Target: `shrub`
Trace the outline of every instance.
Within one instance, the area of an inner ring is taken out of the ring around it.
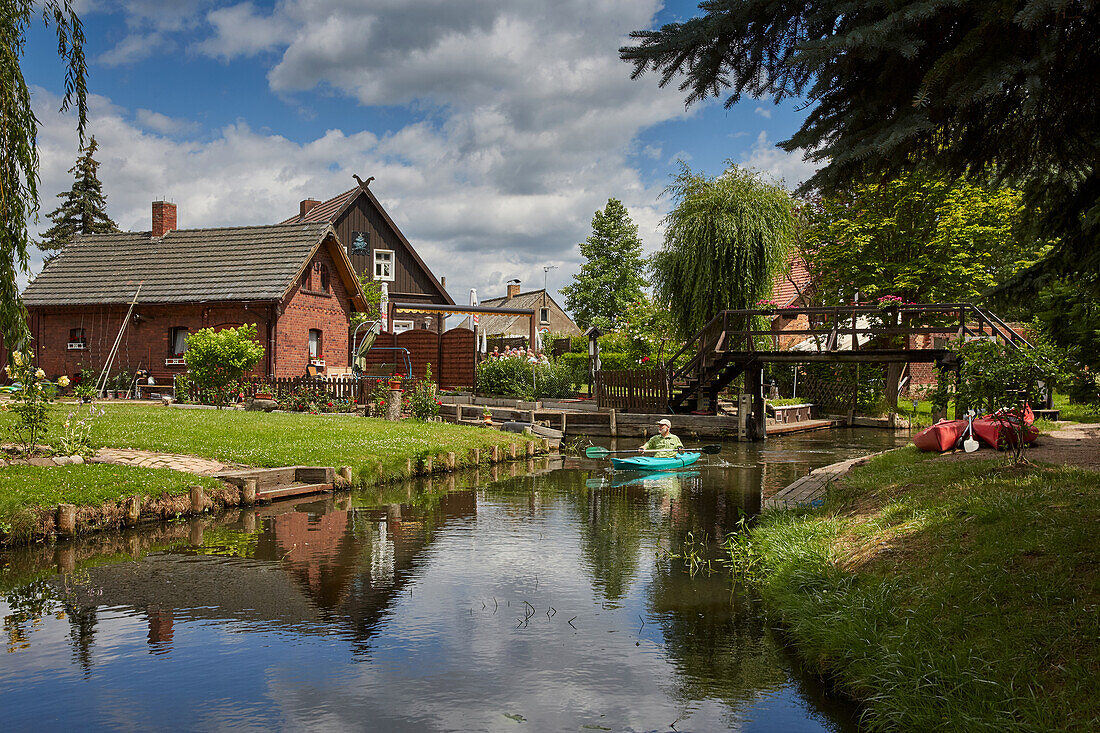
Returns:
[[[424,379],[418,381],[412,389],[407,392],[408,408],[415,419],[427,420],[438,415],[441,403],[436,399],[436,386],[431,376],[431,367],[429,362],[426,367],[426,374]]]
[[[211,328],[205,328],[187,336],[187,347],[184,356],[191,378],[201,390],[208,392],[214,403],[220,408],[225,404],[230,396],[238,391],[237,381],[252,370],[264,355],[264,347],[256,340],[256,324],[246,324],[238,328],[228,328],[217,331]]]
[[[32,453],[39,441],[48,431],[49,416],[47,406],[56,391],[56,386],[45,379],[45,373],[33,364],[33,352],[14,351],[11,355],[12,365],[6,366],[4,371],[12,381],[12,395],[14,402],[10,409],[17,415],[11,429],[14,436],[25,454]],[[62,375],[58,380],[57,386],[64,387],[68,386],[68,377]]]
[[[478,365],[476,375],[477,391],[482,394],[494,394],[528,399],[537,398],[574,397],[577,384],[588,379],[584,376],[578,381],[576,374],[575,360],[560,359],[556,362],[533,365],[524,357],[502,357],[486,359]]]

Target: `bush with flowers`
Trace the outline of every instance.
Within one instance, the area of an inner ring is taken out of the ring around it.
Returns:
[[[55,447],[61,455],[80,455],[87,458],[95,453],[91,440],[91,432],[94,420],[105,415],[105,410],[89,404],[85,412],[78,409],[69,412],[63,427],[62,435],[58,439]]]
[[[68,377],[62,375],[57,381],[57,386],[47,380],[43,370],[33,365],[33,352],[14,351],[11,355],[12,364],[5,367],[4,371],[12,381],[12,391],[13,404],[10,409],[17,415],[10,431],[25,454],[30,454],[48,431],[48,422],[49,418],[47,406],[55,393],[57,387],[67,387],[69,383]]]
[[[426,367],[425,378],[418,381],[412,389],[407,392],[408,408],[412,416],[417,419],[426,420],[436,417],[439,413],[441,403],[436,396],[436,386],[432,378],[430,362]]]

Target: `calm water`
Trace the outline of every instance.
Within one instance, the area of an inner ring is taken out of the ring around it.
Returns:
[[[894,445],[906,436],[864,429],[775,438],[763,445],[733,444],[695,471],[652,477],[607,473],[604,463],[582,459],[539,461],[367,492],[271,505],[215,518],[180,522],[0,555],[0,602],[5,652],[0,659],[0,704],[4,729],[367,729],[383,731],[525,731],[647,730],[855,731],[854,708],[799,671],[793,658],[769,630],[758,608],[722,576],[689,578],[678,563],[656,556],[660,548],[679,550],[688,535],[722,537],[744,512],[758,512],[762,486],[768,494],[818,465]]]

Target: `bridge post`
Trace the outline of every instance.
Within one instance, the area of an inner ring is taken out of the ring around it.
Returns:
[[[752,362],[746,366],[744,375],[745,391],[751,398],[751,411],[748,423],[748,429],[750,440],[763,440],[766,436],[766,416],[763,392],[763,366],[757,362]]]

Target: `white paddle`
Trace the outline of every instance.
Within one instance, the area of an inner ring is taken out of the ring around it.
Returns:
[[[968,433],[966,438],[963,442],[963,447],[966,453],[972,453],[978,450],[980,443],[974,438],[973,429],[973,423],[974,411],[970,409],[967,413],[968,425]]]

